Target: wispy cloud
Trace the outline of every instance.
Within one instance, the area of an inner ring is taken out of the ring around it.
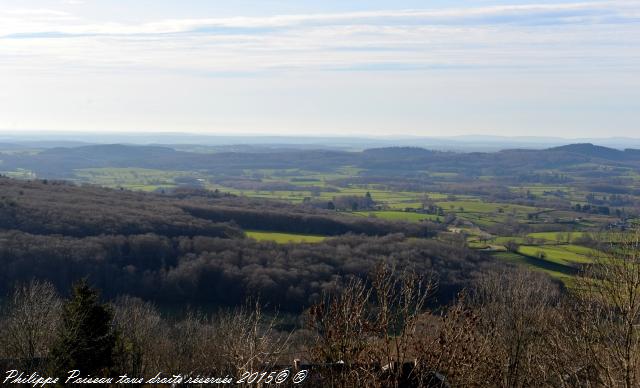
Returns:
[[[536,0],[512,0],[515,5],[477,6],[504,0],[433,2],[464,5],[437,9],[375,9],[361,1],[329,1],[316,9],[346,9],[352,5],[369,11],[284,14],[269,16],[263,7],[247,16],[239,10],[236,17],[214,17],[216,9],[233,7],[233,0],[215,2],[171,0],[159,2],[157,9],[144,9],[152,0],[129,2],[132,13],[123,13],[112,0],[0,0],[0,128],[114,129],[127,130],[150,129],[248,131],[330,131],[334,133],[356,130],[366,133],[429,134],[500,131],[505,134],[557,134],[559,129],[570,128],[577,137],[585,133],[636,133],[640,109],[640,1]],[[417,0],[372,1],[393,7],[400,2],[416,4]],[[295,8],[303,10],[314,0],[302,0]],[[261,0],[250,0],[237,3],[256,4]],[[19,4],[21,8],[11,9],[5,4]],[[280,4],[296,2],[267,1]]]
[[[5,37],[23,33],[77,34],[131,35],[138,34],[207,33],[215,34],[235,31],[239,33],[271,31],[277,29],[342,25],[373,25],[382,26],[405,25],[512,25],[589,24],[600,24],[626,22],[640,22],[640,3],[627,1],[608,1],[575,3],[514,5],[436,10],[402,10],[315,14],[301,14],[260,17],[242,17],[171,19],[139,24],[126,24],[117,22],[101,23],[87,23],[77,19],[75,23],[59,23],[62,18],[69,20],[71,16],[65,12],[42,9],[25,9],[0,11],[0,20],[12,21],[0,29]],[[52,23],[32,24],[39,21]],[[19,25],[26,22],[26,26]]]
[[[191,18],[153,20],[145,23],[125,23],[120,20],[96,22],[65,12],[46,9],[17,9],[0,11],[1,68],[55,71],[111,69],[121,71],[141,69],[198,74],[221,74],[277,70],[424,71],[441,69],[492,68],[569,68],[577,66],[599,66],[629,68],[640,64],[637,52],[624,49],[640,45],[640,1],[599,1],[595,2],[513,5],[427,10],[387,10],[341,13],[299,14],[257,17]]]

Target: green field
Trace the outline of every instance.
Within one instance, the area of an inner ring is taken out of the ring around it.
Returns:
[[[463,213],[467,212],[476,213],[494,213],[514,214],[531,213],[540,210],[534,207],[511,204],[476,201],[461,201],[440,201],[436,203],[446,211],[448,210]]]
[[[569,234],[571,240],[581,237],[586,233],[583,232],[538,232],[534,233],[529,233],[528,236],[533,238],[546,240],[551,241],[557,241],[559,237],[561,241],[565,241],[566,235]]]
[[[556,246],[545,245],[541,246],[528,246],[524,245],[519,248],[518,252],[526,256],[539,257],[542,253],[544,256],[544,260],[559,264],[566,265],[583,264],[592,262],[591,251],[587,248],[576,246],[564,246],[560,245]]]
[[[388,220],[395,221],[418,222],[425,220],[434,220],[438,219],[438,216],[430,214],[424,214],[412,212],[394,211],[362,211],[358,212],[352,212],[352,214],[369,217],[373,217]]]
[[[511,241],[513,241],[518,244],[525,244],[525,240],[523,237],[505,236],[500,236],[492,239],[492,241],[496,243],[497,244],[506,244]]]
[[[122,187],[129,190],[150,191],[161,189],[171,188],[176,186],[174,179],[183,176],[193,176],[196,174],[187,172],[175,171],[168,171],[139,168],[93,168],[91,169],[83,169],[75,171],[75,176],[80,180],[107,187],[118,188]]]
[[[291,243],[317,243],[322,241],[326,238],[325,236],[309,235],[295,234],[272,232],[250,231],[246,231],[247,236],[258,241],[271,241],[282,244]]]
[[[524,265],[532,269],[546,273],[551,276],[562,281],[566,284],[570,281],[575,273],[574,269],[570,267],[529,256],[522,255],[514,252],[500,252],[492,254],[496,258],[513,264]]]
[[[34,179],[36,178],[36,174],[29,170],[23,169],[18,169],[14,171],[0,171],[0,174],[4,175],[8,177],[19,179]]]
[[[442,221],[452,217],[467,223],[454,227],[468,236],[467,243],[470,248],[489,253],[503,260],[520,263],[543,271],[563,280],[574,275],[581,265],[590,262],[594,252],[588,248],[570,243],[586,234],[579,230],[589,230],[611,221],[607,216],[576,213],[566,209],[556,210],[510,203],[492,202],[479,195],[465,195],[442,192],[422,192],[393,189],[382,184],[344,183],[357,176],[364,170],[347,166],[335,170],[322,172],[291,168],[287,169],[264,169],[244,170],[236,177],[211,175],[204,171],[167,171],[138,168],[93,168],[74,171],[78,180],[104,186],[134,190],[152,191],[177,187],[176,179],[184,177],[197,178],[205,188],[250,197],[284,201],[297,204],[306,202],[327,203],[341,196],[363,196],[368,192],[380,210],[348,212],[343,213],[361,217],[370,217],[390,221],[419,222],[423,220]],[[573,202],[583,199],[585,194],[572,187],[561,185],[537,185],[509,186],[510,191],[551,198],[560,195]],[[248,231],[247,236],[259,241],[272,241],[278,243],[317,243],[327,237],[321,236],[259,231]],[[494,227],[508,222],[515,222],[528,225],[539,224],[549,231],[551,225],[557,224],[558,231],[535,232],[517,236],[488,234]],[[292,185],[289,190],[240,189],[224,185],[234,185],[234,180],[256,182],[257,189],[274,184]],[[442,209],[444,215],[422,214],[412,210],[422,208],[425,199]],[[444,172],[429,172],[430,177],[446,180],[457,179],[457,174]],[[505,245],[511,239],[520,245],[518,252],[505,252]],[[564,232],[567,223],[571,223],[572,232]],[[491,181],[491,176],[482,176],[484,180]],[[581,222],[574,222],[578,216]]]

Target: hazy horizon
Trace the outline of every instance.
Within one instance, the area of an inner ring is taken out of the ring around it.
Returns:
[[[255,135],[241,135],[227,134],[223,135],[179,132],[68,132],[38,131],[14,134],[0,130],[0,144],[10,148],[14,145],[20,147],[52,148],[57,147],[74,147],[97,144],[155,145],[171,147],[183,145],[197,145],[205,147],[221,147],[231,151],[236,150],[235,146],[242,147],[258,147],[312,149],[359,150],[386,147],[415,147],[443,151],[468,152],[492,152],[508,149],[544,149],[578,143],[591,143],[595,145],[622,150],[627,149],[640,149],[640,138],[609,137],[605,138],[572,138],[529,136],[515,136],[511,137],[478,135],[456,136],[331,136],[261,134]]]
[[[54,137],[67,138],[65,137],[102,135],[117,136],[150,136],[181,135],[199,137],[231,137],[246,138],[255,137],[262,138],[269,137],[321,139],[326,138],[350,138],[373,139],[408,139],[417,138],[446,140],[451,139],[503,139],[526,140],[564,140],[568,141],[581,140],[602,140],[623,139],[640,140],[640,135],[619,136],[611,135],[573,137],[558,135],[509,135],[473,133],[454,135],[389,134],[342,134],[338,133],[318,134],[310,133],[286,134],[275,132],[242,132],[238,133],[230,132],[193,131],[167,130],[163,131],[153,130],[146,131],[136,130],[83,130],[21,129],[17,131],[0,128],[0,138]]]
[[[528,136],[578,138],[633,137],[640,121],[640,1],[607,1],[483,0],[470,4],[461,0],[422,2],[414,0],[376,1],[211,1],[38,0],[4,0],[0,6],[0,128],[17,133],[40,127],[41,131],[134,132],[180,132],[215,135],[334,136]]]

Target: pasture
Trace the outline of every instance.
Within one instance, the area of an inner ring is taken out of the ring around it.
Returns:
[[[317,243],[322,241],[326,238],[325,236],[309,235],[295,234],[274,232],[252,231],[246,231],[247,238],[248,237],[258,241],[270,241],[275,242],[280,244],[293,243]]]
[[[587,248],[575,246],[572,248],[567,249],[565,246],[559,245],[554,246],[550,245],[523,245],[519,247],[518,252],[524,255],[538,258],[555,263],[570,266],[576,264],[584,264],[592,262],[592,256],[595,252],[590,252]]]
[[[504,261],[521,264],[538,269],[564,281],[575,274],[580,266],[591,261],[594,253],[590,248],[575,245],[575,241],[586,234],[583,230],[590,229],[609,221],[609,217],[592,214],[580,214],[564,209],[551,209],[511,203],[489,201],[477,195],[430,191],[422,192],[395,189],[381,184],[362,184],[348,183],[349,178],[357,177],[364,170],[348,166],[333,171],[321,172],[298,169],[268,169],[244,170],[237,179],[250,179],[262,184],[289,184],[293,188],[289,190],[259,190],[239,189],[223,185],[234,177],[209,175],[205,172],[193,171],[168,171],[137,168],[98,168],[75,170],[77,180],[110,187],[149,191],[178,187],[176,180],[181,177],[200,178],[207,189],[215,189],[237,195],[299,204],[309,200],[316,203],[329,202],[340,196],[362,196],[369,193],[379,209],[343,213],[360,217],[372,217],[392,221],[417,223],[425,220],[445,222],[446,218],[466,221],[472,224],[450,226],[466,233],[468,246]],[[571,201],[581,200],[585,194],[574,187],[555,185],[530,184],[510,187],[511,191],[544,198],[564,198]],[[324,240],[324,236],[305,235],[262,231],[247,231],[247,236],[258,241],[271,241],[279,244],[294,243],[315,243]],[[513,222],[525,225],[541,224],[546,230],[557,224],[558,231],[531,232],[517,235],[492,235],[488,233],[493,227]],[[441,208],[444,214],[440,215],[419,213],[412,210],[422,208],[425,199]],[[441,173],[431,173],[431,177],[447,180],[456,178],[455,174]],[[506,244],[511,240],[519,245],[517,252],[506,252]],[[563,231],[566,227],[562,223],[573,223],[570,231]],[[578,216],[581,222],[575,222]]]
[[[432,214],[425,214],[413,212],[397,211],[359,211],[357,212],[350,213],[359,216],[371,217],[394,221],[415,222],[419,222],[425,220],[435,220],[439,218],[441,219],[443,218]]]

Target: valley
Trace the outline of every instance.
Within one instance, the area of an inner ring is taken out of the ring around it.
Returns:
[[[3,150],[1,167],[5,175],[21,179],[50,178],[117,189],[157,193],[162,195],[188,188],[312,209],[322,209],[342,216],[416,224],[428,222],[440,225],[439,239],[457,238],[470,248],[508,263],[519,263],[545,272],[565,281],[593,256],[593,235],[603,231],[629,228],[636,223],[640,212],[640,151],[632,150],[621,151],[587,144],[576,144],[538,151],[511,150],[489,153],[456,153],[397,147],[348,152],[337,150],[303,150],[252,147],[249,151],[226,151],[224,147],[210,149],[199,147],[195,153],[191,147],[102,145],[34,150]],[[246,235],[259,241],[290,242],[319,242],[329,235],[306,235],[263,225],[255,225]],[[173,168],[160,168],[172,161]]]

